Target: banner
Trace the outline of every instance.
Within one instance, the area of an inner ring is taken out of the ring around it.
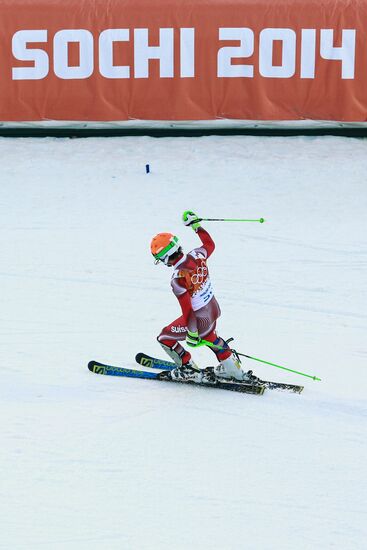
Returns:
[[[363,122],[367,121],[367,1],[316,0],[115,0],[0,0],[0,121],[106,121],[147,120],[184,121],[229,119],[273,121],[310,119],[328,121]]]

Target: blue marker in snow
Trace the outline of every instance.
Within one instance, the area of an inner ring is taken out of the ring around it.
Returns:
[[[146,173],[150,173],[150,165],[148,164],[146,164]]]

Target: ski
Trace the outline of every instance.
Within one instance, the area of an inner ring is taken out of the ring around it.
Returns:
[[[148,371],[109,365],[94,361],[90,361],[88,364],[88,369],[92,372],[98,374],[111,376],[136,378],[156,380],[170,382],[174,382],[178,384],[193,385],[200,387],[222,389],[242,393],[258,395],[262,395],[266,389],[262,386],[256,385],[247,385],[230,381],[226,382],[217,380],[212,383],[199,383],[191,381],[175,381],[170,378],[170,371],[172,368],[162,370],[162,365],[170,362],[159,361],[159,371]]]
[[[151,372],[128,368],[109,365],[105,364],[95,361],[90,361],[88,364],[88,369],[92,372],[98,374],[111,376],[122,377],[127,377],[149,379],[157,379],[159,373],[152,371]]]
[[[150,356],[143,353],[138,353],[135,358],[137,363],[143,367],[158,369],[172,370],[176,367],[175,363],[165,360],[161,360]],[[304,386],[278,382],[263,380],[259,379],[258,384],[267,389],[290,392],[295,393],[302,393]]]

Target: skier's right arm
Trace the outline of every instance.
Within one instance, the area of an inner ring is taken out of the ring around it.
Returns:
[[[182,216],[183,221],[184,225],[192,228],[198,235],[207,253],[208,259],[213,252],[215,248],[215,244],[209,233],[201,227],[200,222],[198,216],[194,212],[190,211],[185,211]]]

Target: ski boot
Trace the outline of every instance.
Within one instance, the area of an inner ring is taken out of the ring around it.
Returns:
[[[260,378],[254,375],[252,370],[250,370],[246,372],[245,373],[244,377],[242,381],[247,384],[256,385],[260,383]]]
[[[171,379],[174,381],[190,382],[201,383],[202,381],[202,372],[196,364],[190,359],[190,360],[181,366],[179,366],[174,369],[170,371]]]
[[[218,378],[230,380],[234,380],[245,384],[252,385],[256,385],[260,379],[254,375],[252,370],[247,371],[247,372],[243,370],[239,357],[232,354],[231,356],[224,360],[222,360],[218,366],[214,367],[214,373]]]

